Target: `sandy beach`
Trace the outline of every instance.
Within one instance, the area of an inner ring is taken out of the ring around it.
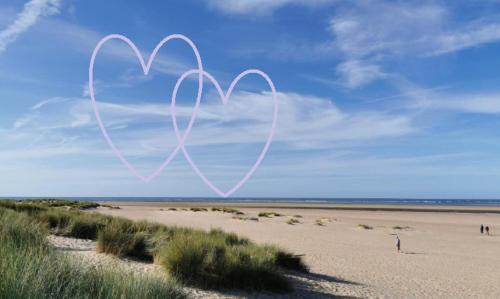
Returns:
[[[500,237],[495,230],[500,229],[499,208],[472,207],[423,207],[373,206],[362,206],[346,209],[341,206],[324,206],[277,205],[207,204],[112,202],[118,209],[99,208],[98,212],[137,220],[144,219],[170,225],[185,226],[203,229],[218,228],[247,237],[258,243],[276,244],[297,254],[302,254],[312,273],[307,279],[317,283],[323,297],[336,296],[399,298],[500,298],[500,286],[497,281],[500,276]],[[210,210],[213,206],[230,206],[242,211],[244,216]],[[480,235],[479,228],[482,223],[491,227],[491,236]],[[262,211],[276,212],[285,216],[256,217]],[[395,251],[395,234],[400,236],[402,248],[401,254]],[[208,211],[190,211],[191,207],[207,207]],[[300,222],[293,225],[286,222],[293,217]]]

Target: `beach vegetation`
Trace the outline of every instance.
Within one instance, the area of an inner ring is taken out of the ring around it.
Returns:
[[[105,298],[185,298],[186,295],[176,283],[163,277],[131,273],[123,269],[105,269],[101,267],[90,267],[54,250],[47,242],[48,229],[25,212],[17,212],[0,208],[0,298]]]
[[[276,212],[269,212],[263,211],[265,212],[260,212],[258,213],[258,217],[264,217],[269,218],[274,217],[278,217],[285,216],[281,214]]]
[[[18,204],[9,202],[10,211],[6,209],[0,209],[2,218],[6,212],[24,216],[25,221],[36,224],[36,228],[42,231],[34,233],[43,239],[49,233],[71,237],[97,240],[97,251],[123,257],[152,261],[163,266],[169,276],[187,285],[216,289],[262,290],[281,292],[290,291],[290,284],[283,271],[288,270],[307,272],[308,270],[301,257],[289,253],[277,247],[256,244],[233,233],[228,233],[218,229],[213,229],[209,231],[171,226],[145,221],[132,221],[124,218],[108,216],[101,214],[57,207],[42,209],[37,211],[15,212],[19,210]],[[14,226],[22,225],[12,221]]]
[[[316,219],[315,221],[315,225],[321,226],[325,226],[325,224],[322,219]]]
[[[408,226],[400,226],[396,225],[398,226],[393,226],[392,229],[397,230],[407,230],[411,228]]]
[[[373,228],[372,226],[364,224],[358,224],[358,227],[366,230],[372,230]]]

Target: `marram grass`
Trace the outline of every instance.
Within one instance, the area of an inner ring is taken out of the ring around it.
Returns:
[[[46,243],[47,232],[43,227],[28,216],[23,214],[0,209],[0,298],[10,299],[25,298],[146,298],[185,298],[184,292],[174,283],[159,277],[133,274],[122,270],[112,270],[89,267],[72,261],[66,256],[56,252]]]

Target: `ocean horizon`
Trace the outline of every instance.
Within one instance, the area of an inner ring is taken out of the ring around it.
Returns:
[[[429,199],[407,198],[286,198],[242,197],[223,198],[213,197],[52,197],[48,196],[42,197],[16,196],[10,197],[0,197],[0,199],[14,199],[18,200],[29,199],[46,199],[44,198],[84,201],[95,201],[99,202],[106,201],[116,201],[131,202],[135,201],[142,202],[170,202],[174,203],[183,202],[203,202],[230,203],[276,203],[331,204],[365,204],[388,205],[420,205],[447,206],[451,205],[462,206],[500,206],[500,199]]]

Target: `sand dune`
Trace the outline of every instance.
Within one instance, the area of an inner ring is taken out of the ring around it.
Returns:
[[[135,219],[145,219],[171,225],[187,226],[205,229],[220,228],[246,236],[257,242],[277,244],[298,254],[302,254],[315,276],[308,277],[309,283],[321,285],[318,295],[333,296],[403,298],[500,298],[500,236],[495,235],[495,228],[500,228],[500,214],[472,213],[385,211],[351,211],[318,209],[254,208],[249,207],[239,208],[248,217],[255,217],[260,211],[271,210],[288,216],[261,218],[257,221],[233,219],[233,214],[218,212],[169,211],[166,204],[139,205],[119,203],[113,203],[122,206],[120,210],[99,209],[104,213]],[[493,234],[489,236],[481,235],[478,228],[481,223],[490,225]],[[395,233],[402,239],[402,253],[398,254],[395,249]],[[289,216],[301,214],[298,224],[290,225],[286,223]],[[373,229],[363,229],[358,224],[365,224]],[[324,226],[316,225],[320,219]],[[396,225],[403,229],[393,229]]]

